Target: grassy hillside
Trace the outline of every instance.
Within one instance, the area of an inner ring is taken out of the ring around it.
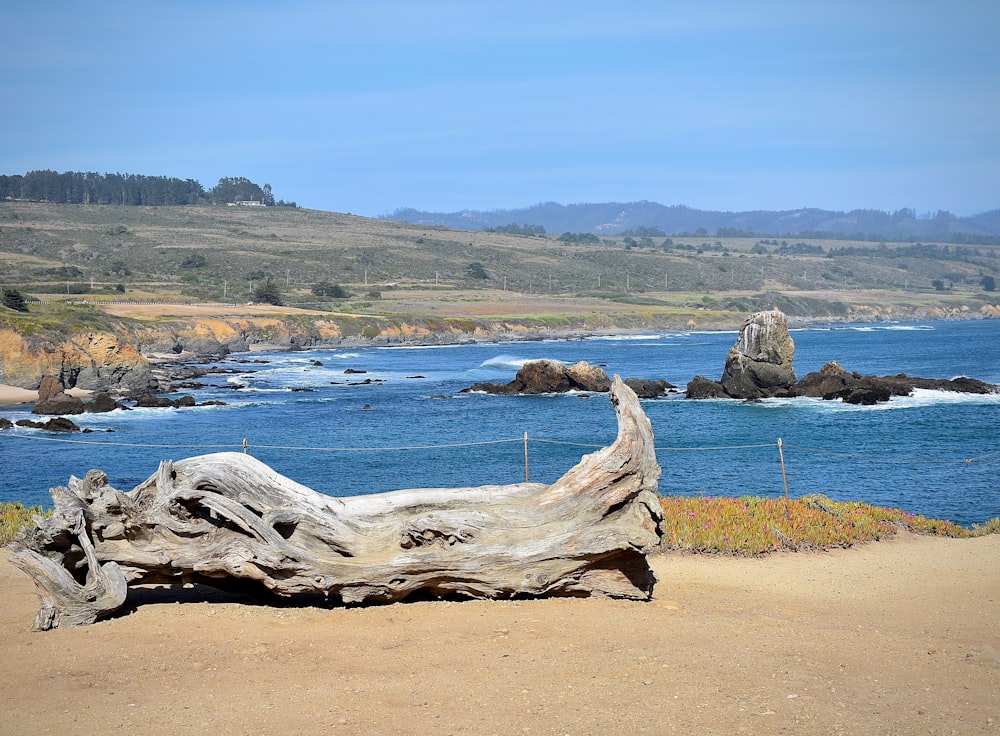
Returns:
[[[1000,246],[941,246],[798,239],[765,241],[749,238],[680,237],[643,239],[602,238],[596,243],[567,243],[556,238],[448,230],[296,208],[86,206],[0,202],[0,282],[37,298],[92,301],[136,300],[247,303],[254,287],[268,278],[288,306],[326,311],[407,316],[549,319],[567,324],[640,328],[693,321],[702,326],[734,322],[749,311],[777,306],[796,319],[898,318],[979,312],[983,306],[1000,303],[1000,294],[983,290],[983,276],[1000,278]],[[311,291],[320,282],[343,285],[352,296],[335,300]]]

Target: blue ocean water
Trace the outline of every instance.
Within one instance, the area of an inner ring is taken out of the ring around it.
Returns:
[[[245,439],[249,452],[294,480],[331,495],[351,495],[405,488],[462,486],[520,482],[525,478],[524,435],[528,435],[528,473],[532,481],[552,482],[587,453],[614,440],[615,413],[604,395],[499,397],[459,392],[477,380],[509,381],[523,362],[543,358],[572,363],[583,359],[625,377],[664,378],[682,389],[696,373],[718,379],[736,332],[679,332],[563,341],[236,354],[218,365],[237,372],[205,376],[206,388],[190,391],[198,401],[222,400],[228,405],[182,409],[146,409],[74,418],[93,433],[68,437],[22,428],[0,432],[0,500],[51,506],[48,489],[96,467],[105,470],[114,486],[126,492],[154,473],[160,461],[222,450],[240,450]],[[969,525],[1000,515],[1000,395],[980,396],[918,390],[915,395],[870,408],[812,399],[777,400],[749,403],[727,400],[692,401],[679,396],[642,402],[654,427],[663,495],[782,496],[784,488],[777,442],[781,438],[791,496],[823,493],[837,500],[862,500]],[[1000,384],[1000,320],[906,324],[838,325],[794,330],[796,373],[801,376],[834,359],[847,369],[877,375],[901,373],[938,379],[965,375]],[[0,408],[0,415],[13,420],[30,416],[30,406]]]

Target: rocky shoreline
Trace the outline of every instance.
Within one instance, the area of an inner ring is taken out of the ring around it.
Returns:
[[[741,327],[737,340],[727,356],[721,378],[717,381],[701,376],[695,376],[686,388],[686,397],[692,399],[726,398],[756,401],[765,398],[813,397],[828,400],[840,399],[846,403],[872,405],[888,401],[894,396],[909,396],[918,388],[977,394],[1000,393],[1000,387],[969,377],[946,379],[912,377],[902,373],[892,376],[868,376],[846,370],[834,360],[828,362],[819,370],[797,379],[794,369],[794,343],[789,332],[787,317],[777,309],[750,315]]]
[[[470,324],[387,321],[380,329],[346,335],[336,324],[313,320],[308,323],[260,317],[216,319],[199,318],[140,331],[116,333],[96,332],[75,335],[58,343],[35,335],[22,336],[7,328],[0,328],[0,386],[11,390],[0,394],[0,403],[29,403],[45,376],[53,376],[65,394],[78,395],[106,394],[114,402],[197,388],[196,378],[210,369],[204,367],[230,355],[243,352],[296,351],[371,347],[461,345],[487,342],[508,343],[530,341],[583,339],[594,336],[699,329],[728,332],[743,329],[739,323],[715,323],[711,327],[648,325],[636,328],[579,326],[558,328],[501,321],[487,321]],[[724,384],[699,376],[687,388],[690,397],[760,398],[767,394],[755,389],[734,392],[720,387]],[[835,373],[844,390],[856,377],[833,363],[821,378],[828,390]],[[796,328],[819,324],[852,324],[853,319],[796,319],[792,321]],[[988,318],[992,315],[948,314],[947,319]],[[775,385],[790,386],[786,376]]]

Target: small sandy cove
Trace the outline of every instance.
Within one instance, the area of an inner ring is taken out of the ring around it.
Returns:
[[[827,553],[779,554],[757,560],[671,554],[652,558],[659,581],[652,603],[570,599],[408,603],[366,608],[279,608],[262,606],[205,589],[135,588],[129,613],[85,628],[29,633],[37,605],[32,583],[0,553],[0,642],[0,733],[5,734],[489,734],[996,734],[1000,726],[1000,535],[963,541],[903,535],[891,540]]]
[[[29,403],[34,403],[38,398],[38,394],[37,390],[24,389],[4,384],[0,384],[0,406],[5,406]],[[85,399],[89,398],[92,392],[79,389],[71,389],[66,393]]]

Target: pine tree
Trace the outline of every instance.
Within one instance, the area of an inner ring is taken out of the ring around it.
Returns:
[[[2,294],[2,302],[4,306],[19,312],[29,312],[24,296],[18,290],[9,288],[4,288]]]

